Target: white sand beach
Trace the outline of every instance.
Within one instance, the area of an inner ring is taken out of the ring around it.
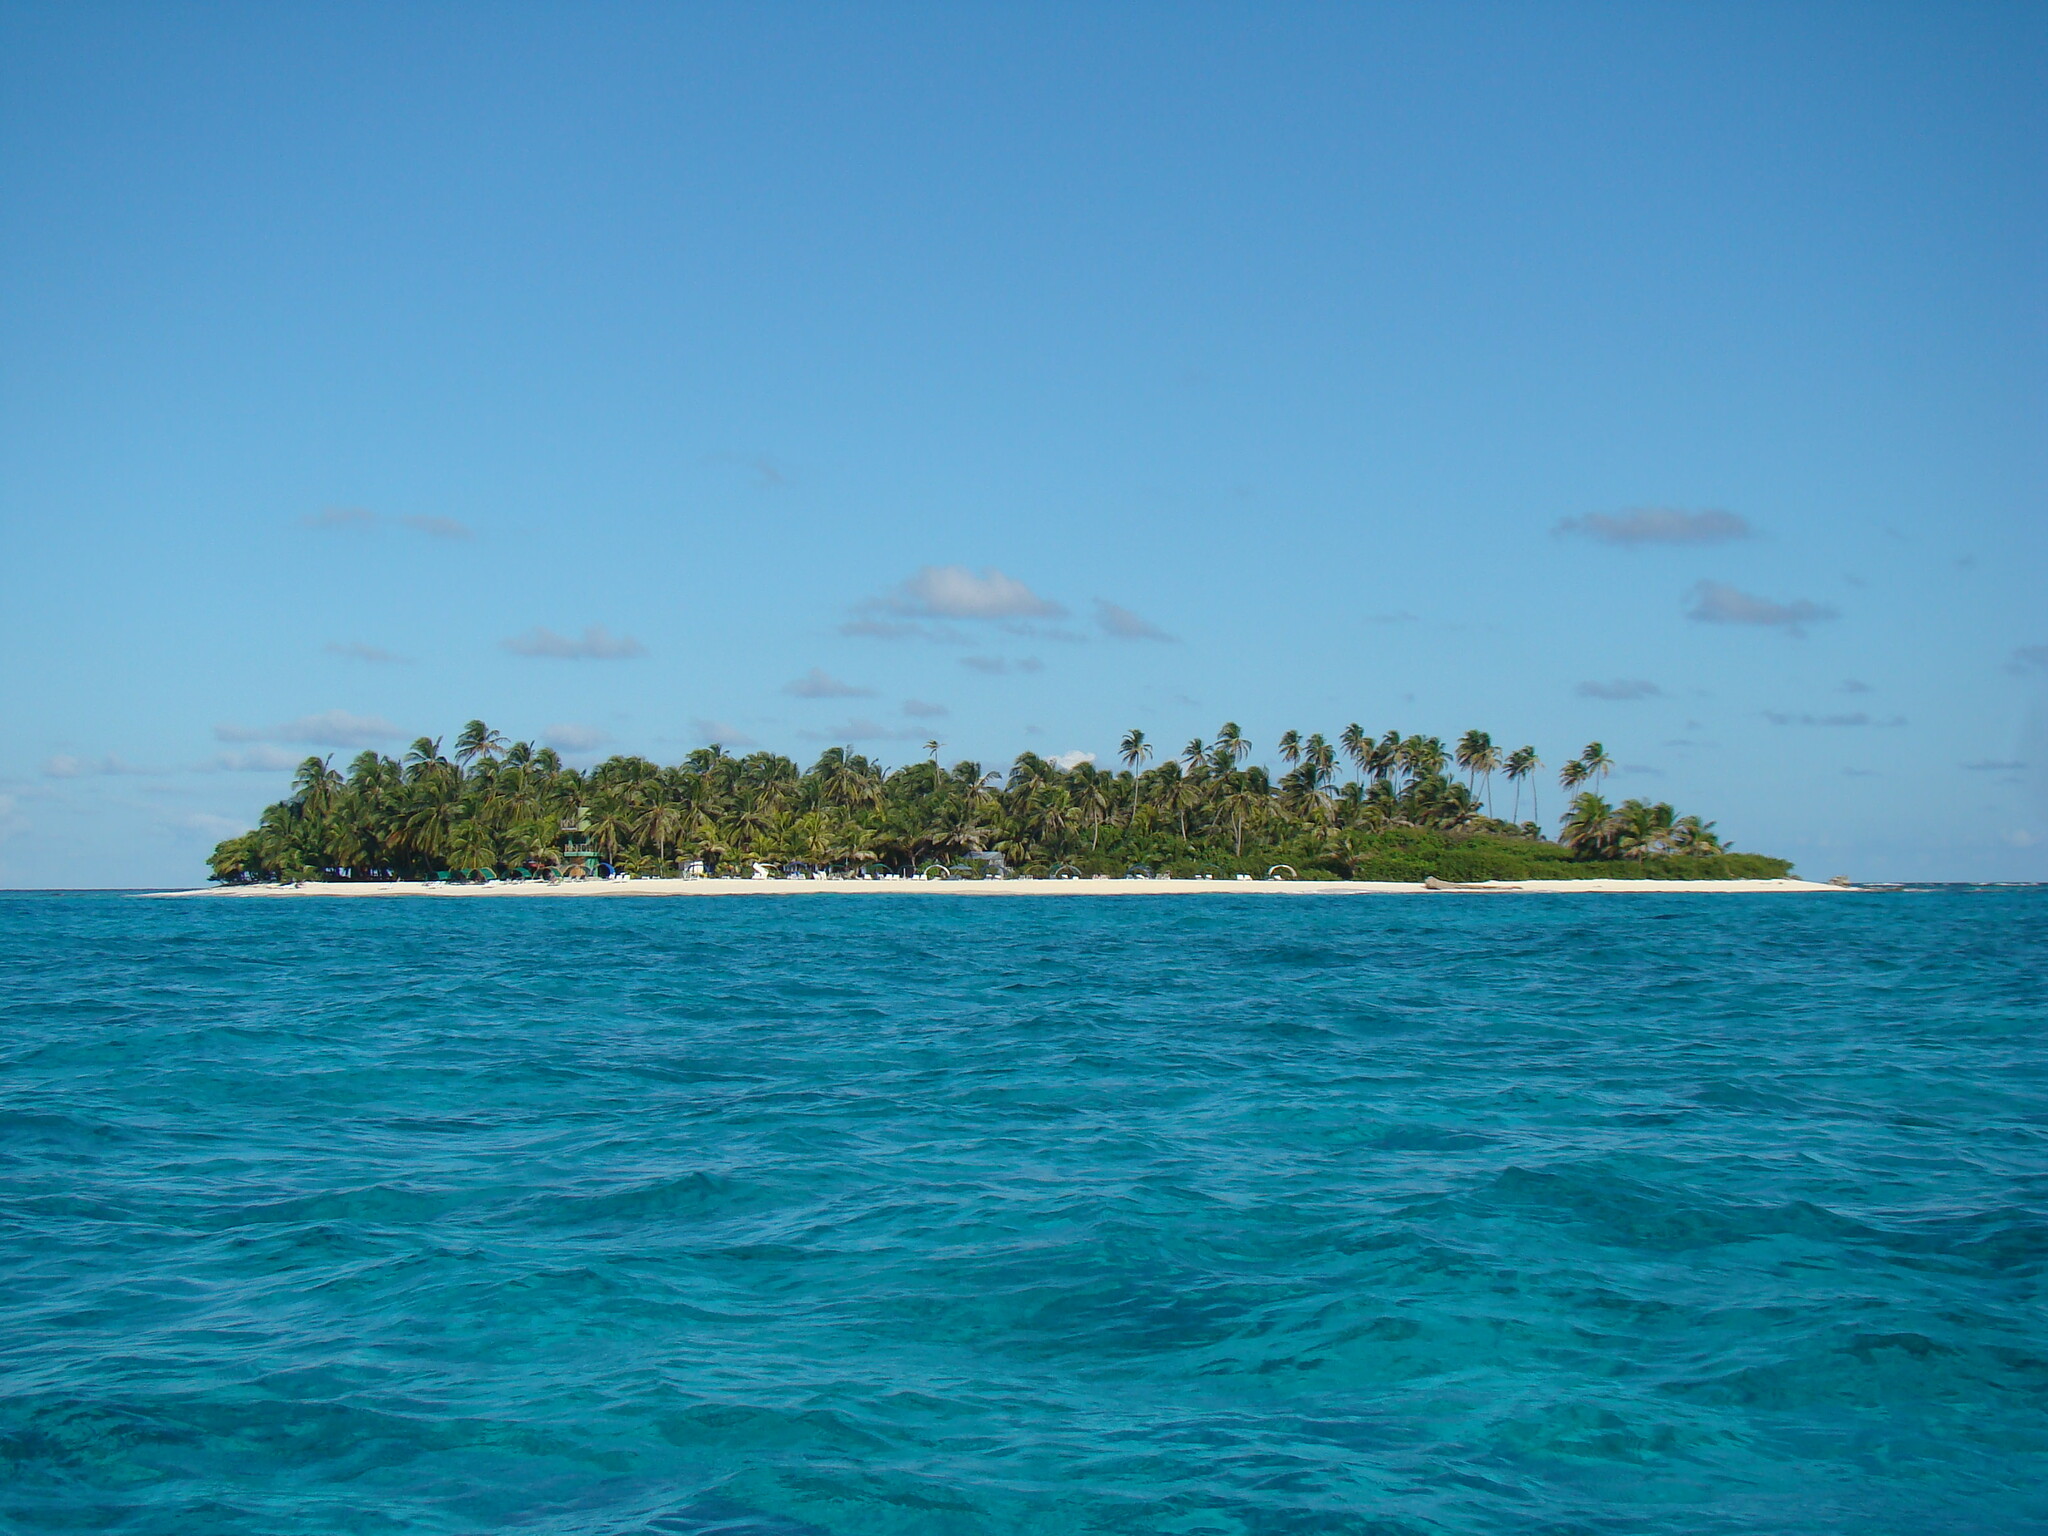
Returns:
[[[783,896],[1015,897],[1192,895],[1329,896],[1356,894],[1452,894],[1841,893],[1855,887],[1787,878],[1772,880],[1661,880],[1601,879],[1454,884],[1405,882],[1100,878],[969,880],[697,877],[488,882],[480,885],[427,882],[353,882],[231,885],[150,894],[157,897],[285,898],[298,897],[421,897],[430,899]]]

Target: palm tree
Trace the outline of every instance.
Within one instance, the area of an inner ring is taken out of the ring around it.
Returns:
[[[1559,841],[1583,854],[1597,856],[1610,847],[1618,831],[1614,810],[1597,794],[1586,790],[1575,797],[1564,820]]]
[[[1474,730],[1467,733],[1460,746],[1469,775],[1484,781],[1484,800],[1490,804],[1492,773],[1502,766],[1503,757],[1500,749],[1495,746],[1489,733]]]
[[[1209,748],[1201,738],[1197,737],[1190,740],[1182,750],[1181,760],[1190,773],[1197,773],[1205,766]]]
[[[1506,775],[1515,787],[1515,805],[1514,818],[1519,822],[1519,801],[1521,790],[1521,782],[1543,766],[1533,746],[1525,745],[1510,753],[1506,760]],[[1540,822],[1540,809],[1533,809],[1535,785],[1531,783],[1532,813]]]
[[[1715,823],[1703,820],[1695,814],[1678,818],[1672,825],[1671,842],[1674,851],[1695,854],[1711,854],[1723,851],[1721,840],[1713,830]]]
[[[293,780],[294,800],[304,815],[324,819],[331,814],[344,785],[341,775],[332,769],[330,760],[309,756],[300,763]]]
[[[1399,748],[1403,738],[1398,731],[1388,730],[1368,751],[1368,762],[1370,770],[1375,780],[1383,782],[1390,778],[1398,765]]]
[[[1243,735],[1236,722],[1226,722],[1219,731],[1216,746],[1224,750],[1233,766],[1243,760],[1251,751],[1251,744]]]
[[[1120,744],[1119,756],[1133,777],[1131,804],[1126,819],[1126,826],[1130,825],[1136,814],[1139,797],[1139,772],[1141,765],[1152,757],[1152,750],[1142,729],[1133,728],[1127,731]]]
[[[1302,740],[1299,732],[1291,729],[1282,733],[1277,744],[1277,749],[1281,758],[1291,766],[1299,763],[1301,759]]]
[[[1667,803],[1650,804],[1637,797],[1624,802],[1615,816],[1614,846],[1621,856],[1639,861],[1670,850],[1674,829],[1674,809]]]
[[[421,736],[411,744],[404,760],[406,775],[409,780],[416,780],[444,761],[440,755],[440,739]]]
[[[1319,785],[1326,784],[1333,778],[1335,767],[1335,750],[1319,733],[1311,735],[1303,745],[1301,754],[1304,765],[1312,767]]]
[[[1475,785],[1476,773],[1473,758],[1490,740],[1486,733],[1475,729],[1466,731],[1454,748],[1453,759],[1458,767],[1466,771],[1468,787]]]
[[[1345,753],[1355,764],[1361,776],[1367,773],[1371,761],[1372,739],[1358,723],[1354,722],[1347,725],[1339,735],[1339,743]]]
[[[1466,770],[1468,786],[1476,789],[1478,779],[1483,776],[1487,785],[1485,797],[1490,802],[1490,782],[1492,773],[1502,765],[1501,753],[1494,745],[1489,733],[1474,729],[1466,732],[1457,745],[1455,759],[1458,765]]]
[[[1577,790],[1593,773],[1582,758],[1575,758],[1567,761],[1559,773],[1559,781],[1561,789],[1567,792]]]
[[[1584,764],[1587,771],[1587,777],[1596,777],[1603,779],[1614,768],[1614,763],[1602,744],[1596,741],[1588,744],[1581,752],[1580,759]]]
[[[1090,846],[1092,850],[1099,848],[1101,826],[1109,811],[1109,801],[1105,789],[1105,776],[1090,764],[1080,764],[1069,775],[1074,803],[1091,829]]]
[[[466,765],[479,758],[489,761],[506,749],[506,738],[486,725],[481,719],[471,719],[464,727],[457,740],[455,758],[457,764]]]

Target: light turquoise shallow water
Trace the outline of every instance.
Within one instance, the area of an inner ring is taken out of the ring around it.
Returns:
[[[0,1525],[15,1531],[857,1533],[1920,1533],[2048,1530],[2048,992],[2048,890],[1952,890],[1838,898],[1708,896],[157,902],[102,895],[0,896]]]

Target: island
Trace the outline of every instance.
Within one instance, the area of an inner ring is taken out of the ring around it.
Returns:
[[[220,842],[209,861],[216,888],[249,891],[520,891],[750,889],[794,879],[832,887],[1075,888],[1071,882],[1145,881],[1144,890],[1268,887],[1347,889],[1653,888],[1825,888],[1792,879],[1789,860],[1734,851],[1709,822],[1639,798],[1613,804],[1598,791],[1614,762],[1599,741],[1563,760],[1556,779],[1565,799],[1555,836],[1545,835],[1540,802],[1546,766],[1532,746],[1503,752],[1479,729],[1456,740],[1348,726],[1332,738],[1288,730],[1275,743],[1280,772],[1250,761],[1252,746],[1235,723],[1164,755],[1137,729],[1123,735],[1115,766],[1022,753],[1003,771],[969,760],[942,766],[935,740],[921,760],[891,769],[848,746],[826,749],[809,768],[768,750],[738,756],[709,744],[670,767],[625,754],[583,769],[473,719],[445,754],[440,739],[420,737],[401,758],[365,750],[342,773],[329,758],[309,757],[296,769],[289,797],[266,808],[254,829]]]

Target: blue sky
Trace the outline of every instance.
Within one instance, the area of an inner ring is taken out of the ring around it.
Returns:
[[[1265,756],[1281,730],[1489,731],[1556,762],[1598,737],[1623,765],[1611,791],[1666,799],[1816,876],[2048,879],[2048,527],[2044,443],[2048,12],[2036,6],[0,6],[0,497],[7,566],[0,742],[0,885],[186,884],[213,843],[281,794],[295,758],[454,732],[474,714],[584,760],[618,749],[671,761],[710,738],[809,756],[838,740],[899,763],[938,737],[948,758],[1110,751],[1133,724],[1170,746],[1236,719]]]

